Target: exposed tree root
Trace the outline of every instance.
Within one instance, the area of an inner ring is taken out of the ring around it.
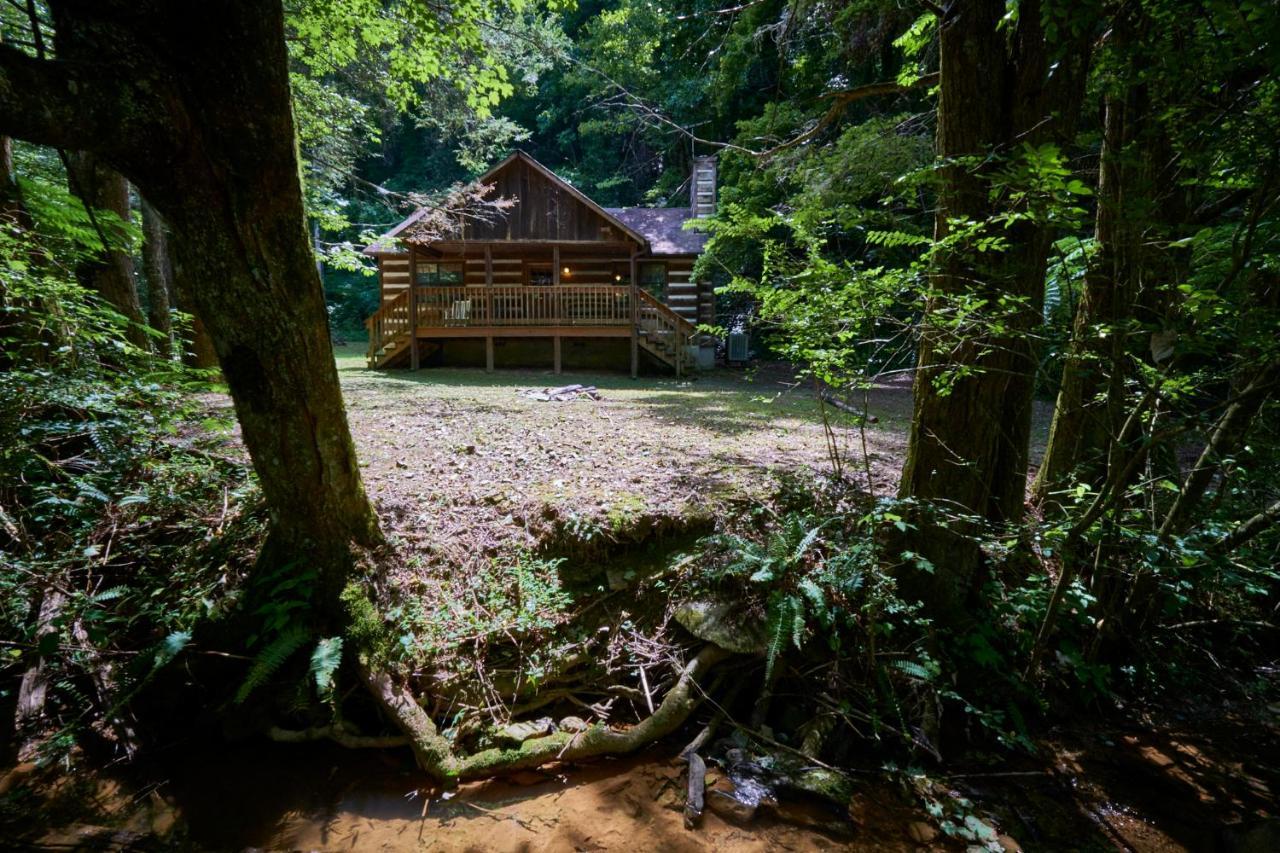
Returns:
[[[517,747],[491,749],[464,756],[455,755],[450,742],[439,733],[434,723],[406,689],[397,686],[386,672],[375,671],[362,664],[361,676],[384,711],[406,735],[419,766],[440,783],[450,786],[461,780],[481,778],[539,766],[548,762],[574,760],[632,752],[673,732],[687,720],[703,697],[696,683],[716,664],[732,654],[716,646],[708,644],[686,665],[678,679],[652,714],[633,727],[620,731],[598,724],[578,733],[561,732],[526,741]]]

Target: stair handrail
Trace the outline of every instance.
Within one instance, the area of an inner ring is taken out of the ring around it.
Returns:
[[[665,332],[672,335],[674,346],[673,359],[677,377],[682,375],[686,357],[685,348],[696,331],[696,326],[687,320],[664,303],[645,290],[636,289],[639,296],[637,322],[640,328],[647,332]]]
[[[409,289],[406,289],[385,302],[371,315],[366,319],[369,341],[367,359],[374,362],[381,353],[383,347],[396,338],[409,333],[411,326],[409,315]]]
[[[673,331],[677,331],[687,337],[691,337],[696,331],[696,325],[686,319],[665,303],[644,289],[637,288],[637,293],[640,298],[641,307],[654,309],[658,315],[667,321],[668,325],[673,326]]]

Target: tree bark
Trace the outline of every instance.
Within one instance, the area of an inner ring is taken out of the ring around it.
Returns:
[[[156,353],[167,359],[172,355],[172,332],[170,314],[170,297],[172,273],[168,250],[168,240],[163,219],[153,206],[143,198],[142,211],[144,239],[143,246],[143,261],[148,297],[148,321],[152,329],[162,334],[155,342]]]
[[[1133,318],[1143,269],[1144,232],[1152,226],[1157,191],[1154,140],[1150,139],[1150,103],[1145,84],[1139,82],[1143,70],[1130,57],[1104,98],[1104,133],[1100,157],[1095,222],[1096,254],[1087,267],[1081,299],[1076,311],[1044,459],[1032,487],[1033,499],[1040,504],[1074,478],[1096,490],[1105,478],[1112,443],[1126,415],[1125,387],[1132,347],[1127,325]],[[1112,31],[1112,49],[1121,56],[1132,42],[1134,23],[1129,14],[1120,14]]]
[[[180,259],[170,254],[171,269],[173,276],[171,293],[175,308],[191,318],[190,325],[184,332],[179,342],[182,362],[188,366],[201,369],[210,369],[218,367],[218,356],[205,325],[196,312],[189,272]]]
[[[325,306],[305,226],[289,86],[282,5],[238,0],[191,5],[147,0],[51,0],[61,50],[57,60],[37,60],[0,45],[0,130],[45,144],[93,152],[132,181],[170,224],[178,287],[190,289],[194,312],[208,326],[271,516],[271,530],[261,560],[317,572],[316,600],[322,622],[343,619],[338,594],[346,582],[354,551],[383,541],[362,484],[331,351]]]
[[[1021,517],[1026,487],[1036,354],[1029,332],[1040,322],[1045,269],[1053,232],[1033,219],[1024,219],[1001,231],[1010,241],[1006,251],[982,251],[971,241],[940,247],[934,259],[916,373],[913,422],[899,494],[931,504],[934,510],[919,517],[914,550],[930,559],[936,571],[907,585],[941,612],[958,613],[981,559],[975,543],[966,542],[963,525],[943,531],[932,511],[993,523],[1013,522]],[[949,3],[941,21],[937,154],[943,162],[934,237],[940,243],[954,237],[955,222],[984,222],[1009,206],[994,195],[993,171],[1024,143],[1070,140],[1086,74],[1088,52],[1084,41],[1067,51],[1055,74],[1049,75],[1051,55],[1042,32],[1040,3],[1023,3],[1012,34],[1001,23],[1007,11],[1003,0]],[[987,306],[962,326],[949,325],[955,306],[976,298]]]
[[[9,227],[10,222],[20,224],[20,217],[25,218],[14,170],[11,139],[7,136],[0,135],[0,227]],[[0,347],[0,369],[7,369],[13,362],[9,341],[17,342],[21,334],[21,319],[16,315],[17,308],[12,303],[4,277],[0,277],[0,340],[6,343]]]
[[[125,335],[127,340],[142,349],[150,349],[150,340],[144,329],[146,323],[138,296],[133,259],[123,233],[99,212],[105,211],[115,215],[123,224],[130,221],[128,182],[125,177],[109,167],[97,156],[88,152],[78,152],[67,157],[69,188],[92,212],[102,245],[98,257],[81,262],[77,268],[77,276],[85,287],[97,293],[102,300],[127,320]]]

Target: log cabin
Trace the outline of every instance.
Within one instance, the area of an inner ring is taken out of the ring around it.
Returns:
[[[705,234],[683,228],[687,220],[713,215],[715,203],[715,157],[695,157],[688,208],[603,208],[523,151],[516,151],[477,180],[508,205],[497,216],[459,218],[449,229],[414,230],[427,211],[417,211],[363,251],[376,259],[381,300],[379,309],[366,321],[369,331],[368,365],[373,368],[466,365],[494,367],[533,367],[572,368],[673,371],[678,374],[714,363],[715,340],[695,330],[698,323],[715,323],[714,297],[710,284],[693,279],[693,264],[705,246]]]

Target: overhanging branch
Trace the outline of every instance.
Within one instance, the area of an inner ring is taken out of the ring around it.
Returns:
[[[116,151],[129,145],[131,111],[143,110],[138,94],[132,86],[101,65],[34,58],[13,47],[0,44],[0,134],[51,147],[106,153],[107,146]]]

